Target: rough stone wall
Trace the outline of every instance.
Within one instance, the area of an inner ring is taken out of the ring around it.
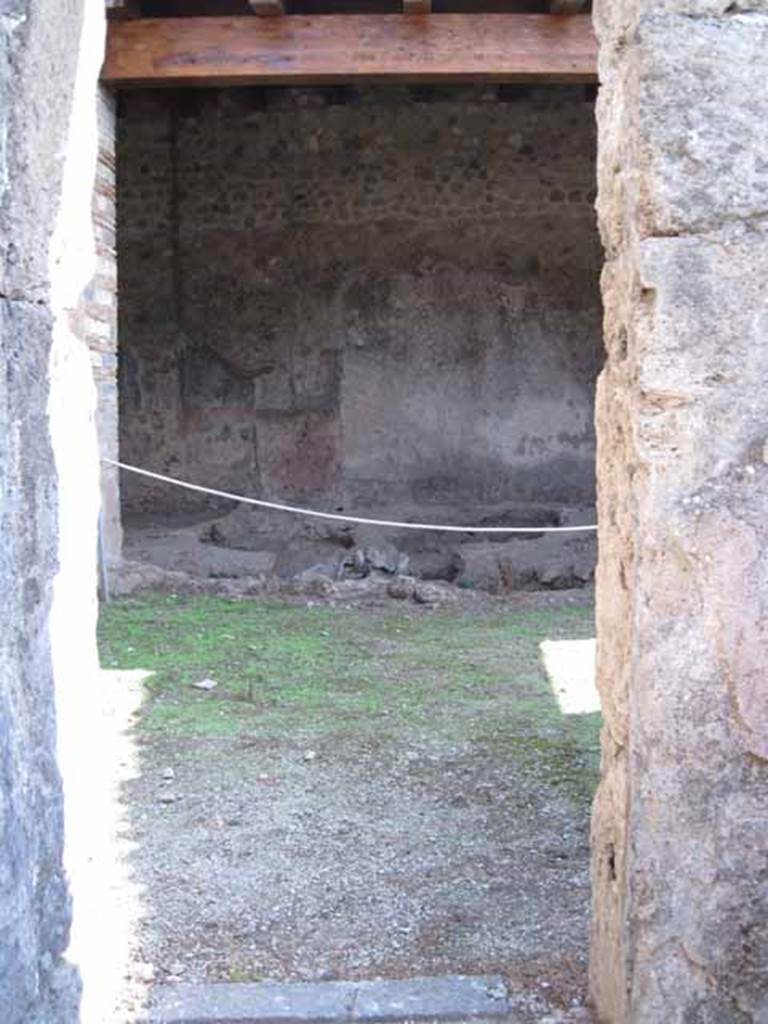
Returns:
[[[93,549],[95,545],[96,461],[89,444],[93,422],[92,381],[87,357],[71,359],[75,347],[87,351],[75,333],[82,316],[81,296],[89,273],[90,210],[94,168],[82,146],[82,128],[95,127],[96,78],[103,45],[103,11],[75,0],[9,0],[0,10],[0,342],[3,371],[0,377],[0,611],[3,625],[0,635],[0,1019],[5,1024],[71,1024],[77,1019],[78,983],[76,972],[63,960],[69,934],[70,904],[63,866],[63,804],[57,757],[55,689],[71,694],[75,676],[81,684],[95,664]],[[68,527],[63,513],[78,525],[79,544],[65,559],[59,544]],[[62,638],[52,623],[66,606],[69,643],[77,658],[62,657]],[[80,183],[86,203],[71,203],[73,182]],[[68,462],[59,455],[69,446],[73,457]],[[67,415],[58,416],[68,400]]]
[[[598,680],[604,706],[603,765],[594,818],[592,994],[603,1021],[642,1024],[756,1024],[768,1020],[768,715],[764,667],[768,658],[768,525],[768,389],[768,4],[708,0],[597,0],[595,19],[600,39],[599,214],[607,261],[603,278],[607,364],[599,381],[597,406],[600,557],[598,572]]]
[[[437,501],[590,503],[593,499],[593,386],[600,358],[598,277],[601,255],[593,215],[594,163],[593,97],[582,89],[376,89],[259,90],[123,96],[117,158],[120,290],[121,451],[126,461],[241,492],[310,499],[345,507]],[[200,500],[125,476],[124,493],[128,508],[176,508]]]

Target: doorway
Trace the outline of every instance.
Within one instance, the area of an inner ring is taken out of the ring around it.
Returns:
[[[121,97],[117,148],[121,460],[216,489],[368,517],[542,530],[524,535],[449,534],[297,520],[125,473],[121,482],[127,560],[152,567],[165,596],[138,596],[102,618],[103,653],[112,668],[153,670],[142,722],[144,770],[128,792],[143,833],[136,864],[149,900],[144,959],[157,965],[157,987],[181,983],[332,982],[377,978],[494,976],[532,1021],[547,1009],[578,1010],[585,996],[589,806],[596,777],[599,717],[591,682],[594,543],[591,533],[549,534],[545,529],[594,521],[593,389],[601,359],[598,240],[594,223],[594,91],[584,86],[377,85],[126,93]]]

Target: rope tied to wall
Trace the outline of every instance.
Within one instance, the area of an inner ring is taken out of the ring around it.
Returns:
[[[572,533],[598,530],[596,524],[557,526],[529,526],[509,527],[469,526],[404,522],[353,516],[304,508],[292,505],[254,498],[203,486],[104,457],[102,462],[125,471],[196,492],[262,508],[331,521],[372,526],[426,531],[481,534],[513,534]]]

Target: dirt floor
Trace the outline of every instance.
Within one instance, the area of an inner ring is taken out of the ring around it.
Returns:
[[[355,601],[229,599],[202,595],[144,595],[115,602],[103,611],[100,626],[102,660],[106,668],[153,670],[137,729],[141,755],[140,774],[124,787],[135,848],[133,867],[144,892],[140,955],[156,981],[344,979],[500,972],[512,986],[524,988],[531,1022],[584,999],[588,903],[588,820],[598,761],[599,719],[589,681],[593,610],[589,591],[527,594],[504,599],[457,591],[455,602],[431,608],[375,596]]]

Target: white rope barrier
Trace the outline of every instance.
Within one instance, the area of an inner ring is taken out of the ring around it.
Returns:
[[[103,463],[152,479],[197,492],[263,508],[327,520],[356,524],[413,530],[462,533],[493,534],[523,533],[528,534],[581,532],[597,530],[597,524],[563,526],[509,527],[480,527],[403,522],[383,520],[325,512],[253,498],[202,486],[103,457]]]

